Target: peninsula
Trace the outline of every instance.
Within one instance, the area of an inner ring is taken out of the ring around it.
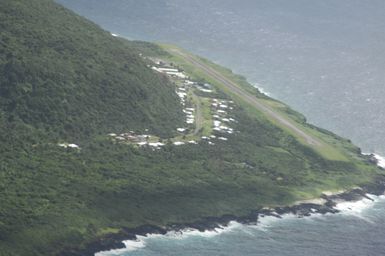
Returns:
[[[324,197],[325,202],[332,201],[331,195],[325,196],[325,191],[353,191],[355,195],[364,195],[359,191],[382,193],[385,171],[377,166],[373,156],[364,155],[349,140],[307,123],[305,117],[284,104],[265,95],[248,83],[246,79],[205,59],[187,52],[175,46],[126,40],[110,33],[50,0],[5,0],[0,3],[0,247],[0,255],[63,255],[92,255],[96,252],[122,246],[121,240],[133,238],[138,234],[191,226],[201,229],[210,228],[211,223],[234,220],[251,221],[260,213],[271,214],[271,209],[294,211],[313,208],[298,208],[294,202]],[[331,212],[333,208],[319,207],[319,212]]]

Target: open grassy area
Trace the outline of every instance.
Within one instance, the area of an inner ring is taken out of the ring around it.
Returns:
[[[203,120],[202,125],[201,123],[202,130],[201,132],[202,136],[206,136],[207,137],[211,135],[212,134],[213,124],[213,119],[211,111],[211,102],[209,98],[200,98],[199,104],[201,104],[201,109]]]

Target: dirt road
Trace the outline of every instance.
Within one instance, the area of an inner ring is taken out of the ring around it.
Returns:
[[[202,111],[201,106],[202,108],[201,104],[202,104],[199,98],[194,93],[193,95],[194,101],[196,102],[195,117],[195,124],[194,135],[198,135],[202,128],[203,128],[203,124],[204,120]]]

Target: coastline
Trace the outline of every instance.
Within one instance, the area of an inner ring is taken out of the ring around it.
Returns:
[[[229,215],[225,215],[218,217],[206,217],[196,222],[176,224],[172,224],[162,227],[151,225],[144,225],[134,228],[122,228],[121,231],[115,234],[109,234],[98,238],[92,242],[88,243],[86,247],[82,249],[76,248],[68,249],[59,254],[61,256],[102,256],[109,252],[129,251],[129,248],[134,249],[140,248],[144,246],[137,238],[160,235],[166,235],[171,232],[181,234],[185,232],[210,232],[216,234],[231,226],[233,224],[258,225],[258,220],[265,217],[270,217],[281,218],[285,215],[290,214],[299,218],[308,217],[315,214],[322,214],[320,215],[340,213],[344,209],[351,209],[350,204],[363,200],[367,200],[374,201],[373,196],[381,196],[385,194],[385,175],[381,175],[372,183],[357,187],[347,191],[329,192],[325,191],[319,198],[298,201],[289,206],[271,207],[273,208],[266,207],[254,210],[247,215],[241,216]],[[384,166],[380,165],[380,161],[381,157],[371,154],[371,161],[377,165],[384,170]]]

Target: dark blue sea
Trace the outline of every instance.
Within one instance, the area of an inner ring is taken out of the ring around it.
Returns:
[[[365,151],[385,155],[385,0],[380,0],[171,0],[57,0],[57,1],[92,20],[110,32],[131,39],[170,43],[178,45],[227,67],[244,76],[253,84],[272,96],[286,103],[306,116],[309,122],[351,139]],[[257,226],[245,226],[236,224],[219,232],[172,234],[147,238],[128,244],[129,251],[115,252],[109,255],[264,255],[272,256],[291,255],[321,256],[340,255],[374,256],[385,255],[385,199],[378,199],[375,203],[361,202],[346,208],[340,214],[299,219],[291,216],[280,219],[267,219]]]

